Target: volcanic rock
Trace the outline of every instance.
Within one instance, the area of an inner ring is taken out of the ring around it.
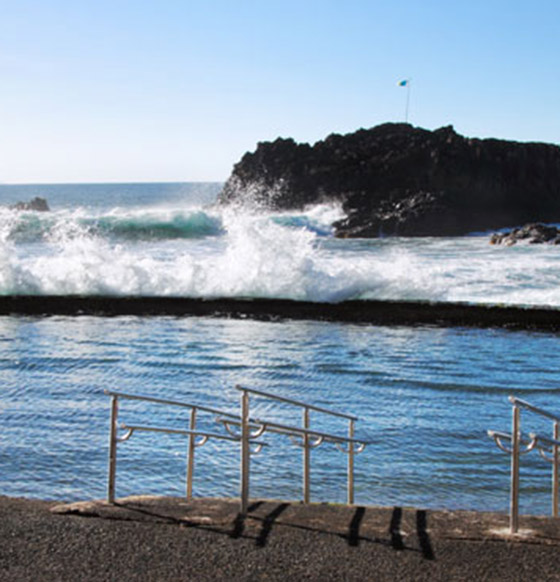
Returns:
[[[489,231],[532,222],[560,222],[560,148],[556,145],[540,143],[523,143],[493,139],[472,139],[461,136],[450,126],[431,131],[404,124],[389,123],[345,135],[334,134],[312,145],[296,143],[293,139],[279,138],[275,141],[259,143],[254,153],[246,153],[235,166],[220,195],[219,204],[240,204],[266,207],[275,210],[298,210],[310,205],[330,201],[340,202],[347,217],[334,225],[338,237],[419,236],[456,236],[478,231]]]
[[[46,199],[40,197],[36,197],[28,202],[24,202],[20,201],[10,207],[10,209],[20,211],[37,211],[44,212],[50,210]]]
[[[537,244],[548,243],[557,245],[560,244],[560,229],[554,226],[535,223],[537,224],[530,224],[512,230],[499,233],[494,233],[491,237],[490,244],[502,244],[510,247],[520,241],[524,241],[530,244]]]

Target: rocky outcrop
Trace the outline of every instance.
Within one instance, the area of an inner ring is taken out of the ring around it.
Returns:
[[[10,207],[10,209],[20,211],[37,211],[44,212],[50,210],[47,202],[44,198],[38,197],[34,197],[31,201],[27,202],[20,201]]]
[[[536,223],[528,225],[508,231],[493,234],[490,239],[490,244],[512,246],[521,240],[530,244],[538,244],[547,243],[556,245],[560,244],[560,229],[554,226]]]
[[[340,201],[347,217],[335,225],[336,235],[343,237],[374,237],[388,235],[417,236],[452,236],[534,222],[560,222],[560,148],[554,145],[539,143],[522,143],[492,139],[470,139],[457,134],[451,126],[432,131],[416,128],[408,124],[386,124],[346,135],[332,135],[312,146],[281,138],[273,142],[259,143],[255,152],[246,154],[235,166],[220,196],[220,204],[238,203],[263,206],[280,210],[299,209],[311,204],[327,201]]]

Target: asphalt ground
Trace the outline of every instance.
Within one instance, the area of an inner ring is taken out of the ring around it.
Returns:
[[[137,497],[121,499],[114,505],[92,502],[63,505],[53,502],[0,497],[0,578],[3,582],[22,581],[121,581],[270,581],[303,580],[332,581],[537,581],[560,580],[560,522],[552,518],[522,517],[520,533],[514,537],[508,534],[507,515],[492,513],[436,511],[399,507],[389,508],[290,503],[279,501],[252,501],[246,518],[240,518],[235,500],[197,499],[190,503],[181,498]]]

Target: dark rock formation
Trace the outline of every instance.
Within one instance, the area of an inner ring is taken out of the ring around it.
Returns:
[[[491,236],[490,244],[502,244],[510,247],[520,241],[524,241],[533,244],[549,243],[555,245],[560,244],[560,229],[554,226],[535,223],[501,233],[496,233]]]
[[[374,237],[386,235],[421,236],[452,236],[534,222],[560,222],[560,147],[539,143],[522,143],[492,139],[469,139],[457,134],[451,126],[432,131],[416,128],[408,124],[385,124],[380,126],[346,135],[332,135],[312,146],[280,138],[273,142],[259,143],[255,153],[248,153],[237,163],[220,196],[220,204],[235,203],[264,205],[273,209],[295,209],[325,201],[340,201],[348,217],[335,225],[337,235],[343,237]]]
[[[44,198],[38,197],[34,197],[31,201],[27,202],[18,202],[10,207],[10,209],[20,211],[39,211],[44,212],[50,210],[47,202]]]

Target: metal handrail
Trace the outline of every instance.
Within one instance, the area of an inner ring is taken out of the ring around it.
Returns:
[[[205,406],[177,401],[105,389],[104,393],[111,397],[111,410],[109,440],[109,463],[107,489],[107,499],[109,503],[114,503],[115,497],[115,490],[117,459],[117,443],[127,441],[135,430],[150,430],[154,432],[174,432],[178,434],[184,434],[189,437],[187,460],[186,491],[186,497],[189,502],[192,498],[195,454],[195,448],[205,443],[195,441],[201,431],[196,431],[197,413],[200,411],[236,419],[240,417],[229,412]],[[124,426],[129,432],[122,437],[118,437],[118,417],[119,399],[143,401],[158,404],[190,409],[189,432],[178,429],[160,429],[156,427]],[[262,447],[259,442],[256,450],[248,452],[257,454]],[[226,434],[219,437],[238,442],[240,438],[225,438]],[[204,442],[210,437],[203,437]]]
[[[119,439],[119,442],[123,442],[129,439],[135,431],[155,432],[159,433],[176,434],[192,437],[202,436],[202,439],[194,444],[195,447],[203,446],[209,439],[215,439],[231,441],[239,443],[241,441],[240,437],[236,437],[209,432],[197,431],[160,427],[156,427],[141,425],[129,425],[122,423],[121,428],[128,431],[125,435]],[[260,453],[263,447],[268,446],[268,444],[260,441],[252,441],[251,444],[256,446],[251,450],[251,454],[256,454]]]
[[[349,504],[353,504],[354,486],[354,455],[362,452],[369,441],[354,438],[354,425],[357,417],[258,390],[236,386],[241,393],[241,416],[206,406],[105,389],[104,393],[111,397],[111,414],[109,443],[108,502],[113,503],[115,499],[115,490],[117,451],[117,444],[128,440],[135,431],[144,431],[184,435],[189,437],[189,444],[187,460],[187,500],[192,499],[192,489],[195,448],[206,443],[209,438],[216,438],[241,443],[241,466],[240,479],[241,515],[246,515],[248,506],[250,455],[258,453],[266,443],[254,440],[266,432],[288,435],[293,443],[303,449],[303,480],[304,502],[309,502],[310,478],[310,451],[324,442],[331,442],[342,452],[348,455],[348,474],[347,495]],[[118,425],[118,413],[119,399],[135,400],[190,409],[190,424],[188,429],[127,424]],[[249,394],[291,404],[303,408],[303,423],[302,427],[254,418],[249,415]],[[347,419],[349,423],[348,436],[344,436],[311,429],[309,425],[309,414],[311,410]],[[222,424],[231,436],[196,430],[197,415],[199,411],[217,415],[216,421]],[[117,435],[119,426],[128,432],[122,436]],[[232,426],[240,427],[240,434],[234,434]],[[196,437],[202,437],[200,441],[196,441]]]
[[[532,412],[536,413],[554,421],[560,422],[560,417],[553,414],[543,409],[530,404],[526,401],[513,396],[509,396],[509,400],[512,405],[516,405],[524,408]]]
[[[541,435],[537,433],[530,433],[531,438],[536,441],[538,447],[538,442],[542,442],[546,445],[551,446],[560,446],[560,440],[551,438]]]
[[[556,439],[552,439],[535,433],[531,433],[531,436],[534,440],[536,444],[536,447],[539,452],[540,456],[545,460],[553,464],[553,470],[556,462],[558,462],[557,453],[560,446],[560,440]],[[552,455],[552,457],[548,456],[547,453]]]
[[[278,396],[270,393],[255,389],[238,385],[234,387],[238,390],[244,391],[261,396],[305,408],[326,414],[357,421],[359,417],[320,407],[296,400],[290,398]]]
[[[300,437],[303,442],[297,443],[303,450],[303,503],[310,503],[310,462],[311,450],[319,445],[325,440],[334,442],[337,448],[348,455],[347,482],[347,504],[354,504],[354,458],[355,454],[362,452],[366,445],[366,441],[354,439],[354,430],[357,417],[339,412],[316,406],[303,402],[262,391],[238,385],[234,387],[241,392],[241,419],[240,423],[242,444],[241,451],[241,481],[240,494],[241,500],[240,515],[246,515],[248,506],[249,496],[250,453],[249,448],[251,439],[268,430],[274,432],[288,435],[293,440]],[[250,395],[254,395],[297,406],[303,408],[303,427],[296,427],[275,422],[251,418],[249,401]],[[348,437],[343,437],[310,429],[310,410],[343,418],[348,420]],[[238,425],[238,421],[223,421],[226,427],[230,424]],[[345,444],[348,449],[342,449],[341,444]]]
[[[487,433],[489,437],[493,438],[497,446],[503,451],[510,454],[512,453],[512,449],[509,449],[504,446],[501,441],[504,440],[508,440],[513,441],[513,438],[511,434],[492,430],[488,430]],[[523,439],[521,436],[519,439],[519,443],[527,447],[522,452],[520,449],[519,454],[525,454],[531,451],[537,444],[537,440],[531,432],[530,436],[530,440]]]
[[[513,535],[518,531],[519,523],[519,474],[520,456],[536,448],[541,456],[552,464],[552,517],[558,517],[559,501],[560,460],[559,456],[560,448],[560,417],[511,395],[507,398],[512,405],[512,429],[511,434],[488,431],[488,435],[493,438],[497,446],[511,456],[510,481],[510,531]],[[521,436],[521,409],[532,412],[553,421],[553,434],[551,439],[534,433],[530,433],[531,442],[524,440]],[[539,441],[551,448],[552,458],[546,456],[543,446],[539,446]],[[500,440],[508,439],[512,442],[510,450],[504,446]],[[526,450],[521,450],[523,445]]]
[[[206,406],[165,399],[158,398],[141,395],[137,395],[123,392],[105,389],[104,394],[126,399],[145,401],[159,404],[175,406],[191,409],[195,408],[200,411],[223,416],[228,416],[234,418],[239,418],[239,415]]]
[[[209,439],[215,439],[226,440],[235,442],[239,442],[241,438],[217,433],[200,431],[195,431],[163,427],[157,427],[142,425],[131,425],[124,423],[120,425],[123,430],[127,430],[126,441],[135,431],[156,432],[160,433],[177,434],[187,436],[197,436],[206,437],[206,439],[202,442],[197,443],[197,447],[203,444]],[[263,446],[268,446],[268,444],[260,441],[252,441],[252,444]],[[121,439],[121,442],[125,439]]]
[[[367,441],[363,439],[356,439],[310,429],[286,425],[272,421],[250,418],[250,426],[257,428],[264,428],[261,434],[267,431],[273,433],[303,437],[306,435],[321,438],[323,442],[340,443],[350,443],[360,445],[372,444],[372,441]],[[237,426],[242,426],[242,420],[230,420],[217,418],[216,421],[226,425],[230,424]]]

